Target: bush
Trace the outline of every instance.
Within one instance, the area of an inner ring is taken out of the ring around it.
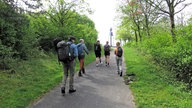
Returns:
[[[146,40],[139,44],[137,47],[141,51],[145,53],[146,54],[150,54],[155,62],[161,65],[165,66],[169,69],[175,72],[175,76],[180,80],[190,84],[191,82],[192,84],[192,36],[190,31],[186,31],[188,32],[184,34],[186,35],[181,35],[180,33],[180,37],[178,39],[177,43],[172,43],[172,39],[170,35],[166,33],[158,34],[149,39]]]

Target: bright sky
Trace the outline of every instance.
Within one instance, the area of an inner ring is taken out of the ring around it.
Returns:
[[[96,28],[99,33],[98,38],[101,42],[103,45],[106,41],[110,41],[110,37],[109,32],[110,34],[110,28],[114,29],[113,30],[113,36],[114,34],[113,38],[114,40],[115,34],[115,25],[116,25],[114,20],[116,15],[117,0],[88,0],[89,4],[90,2],[90,7],[94,10],[95,10],[93,15],[89,16],[95,23]],[[113,44],[115,43],[112,40]]]

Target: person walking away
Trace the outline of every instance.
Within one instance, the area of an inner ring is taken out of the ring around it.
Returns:
[[[96,66],[100,65],[99,64],[99,62],[102,63],[101,60],[101,48],[100,41],[98,39],[97,41],[94,45],[94,50],[96,58]]]
[[[69,44],[69,49],[71,53],[69,53],[73,55],[72,56],[70,60],[66,60],[62,62],[64,72],[61,88],[61,92],[64,96],[65,92],[66,84],[68,76],[70,75],[69,86],[69,93],[77,92],[76,91],[76,89],[74,87],[74,80],[75,64],[75,59],[78,55],[78,51],[76,45],[74,44],[75,40],[75,37],[70,37],[67,43],[68,46]],[[57,46],[58,47],[60,47],[64,41],[62,41],[58,43]]]
[[[114,54],[116,55],[116,59],[117,69],[118,74],[120,74],[120,78],[121,77],[123,73],[122,68],[122,60],[123,50],[121,46],[120,47],[120,42],[117,42],[116,45],[116,49],[115,47]]]
[[[110,46],[108,41],[107,40],[105,46],[104,44],[104,48],[105,62],[106,66],[109,66],[110,56]]]
[[[77,49],[78,49],[78,59],[79,59],[79,63],[80,63],[80,69],[78,74],[79,76],[82,76],[82,73],[85,74],[85,68],[84,68],[84,58],[85,58],[85,53],[88,55],[89,54],[89,52],[85,44],[84,44],[84,39],[80,39],[80,43],[79,44],[77,44]],[[81,73],[81,72],[83,72]]]

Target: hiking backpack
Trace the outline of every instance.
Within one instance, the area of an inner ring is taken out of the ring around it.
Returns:
[[[110,51],[110,46],[109,45],[105,45],[104,47],[104,51]]]
[[[117,50],[117,55],[118,57],[122,57],[123,51],[124,50],[120,47],[118,47]]]
[[[57,52],[58,56],[58,60],[62,62],[66,63],[73,60],[74,56],[73,58],[73,52],[70,47],[72,45],[63,41],[62,41],[58,43],[57,46],[58,51]]]
[[[53,46],[56,52],[58,51],[57,45],[58,43],[59,42],[63,40],[60,38],[55,38],[53,41]]]
[[[100,45],[101,44],[95,44],[94,47],[95,52],[96,51],[100,51],[101,50]]]

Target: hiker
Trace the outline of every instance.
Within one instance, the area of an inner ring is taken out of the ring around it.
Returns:
[[[106,66],[109,66],[110,56],[110,46],[108,41],[107,40],[105,46],[104,44],[104,48],[105,62]]]
[[[70,50],[72,53],[71,52],[72,56],[72,59],[67,61],[63,61],[62,63],[64,72],[63,79],[61,87],[61,93],[64,94],[65,94],[65,89],[68,76],[69,75],[70,75],[69,86],[69,93],[71,93],[76,92],[76,88],[75,90],[73,83],[74,85],[74,80],[75,64],[75,59],[78,55],[78,51],[76,45],[74,44],[75,40],[75,37],[70,37],[67,43],[68,44],[70,45]],[[59,43],[58,41],[57,47],[58,47],[65,41],[60,41]]]
[[[77,44],[77,49],[78,49],[78,58],[80,63],[80,69],[78,74],[79,76],[82,76],[82,73],[85,74],[85,68],[84,68],[84,58],[85,58],[85,53],[88,55],[89,54],[89,52],[85,44],[84,44],[84,39],[80,39],[80,43],[79,44]],[[81,73],[81,72],[83,72]]]
[[[94,45],[94,50],[96,58],[96,65],[98,68],[100,62],[102,65],[101,58],[101,48],[100,41],[98,39],[97,41]]]
[[[117,69],[118,74],[120,74],[120,78],[121,77],[123,73],[122,68],[122,60],[123,50],[121,46],[120,47],[120,42],[117,42],[116,45],[116,49],[115,47],[114,54],[116,55],[116,59]]]

